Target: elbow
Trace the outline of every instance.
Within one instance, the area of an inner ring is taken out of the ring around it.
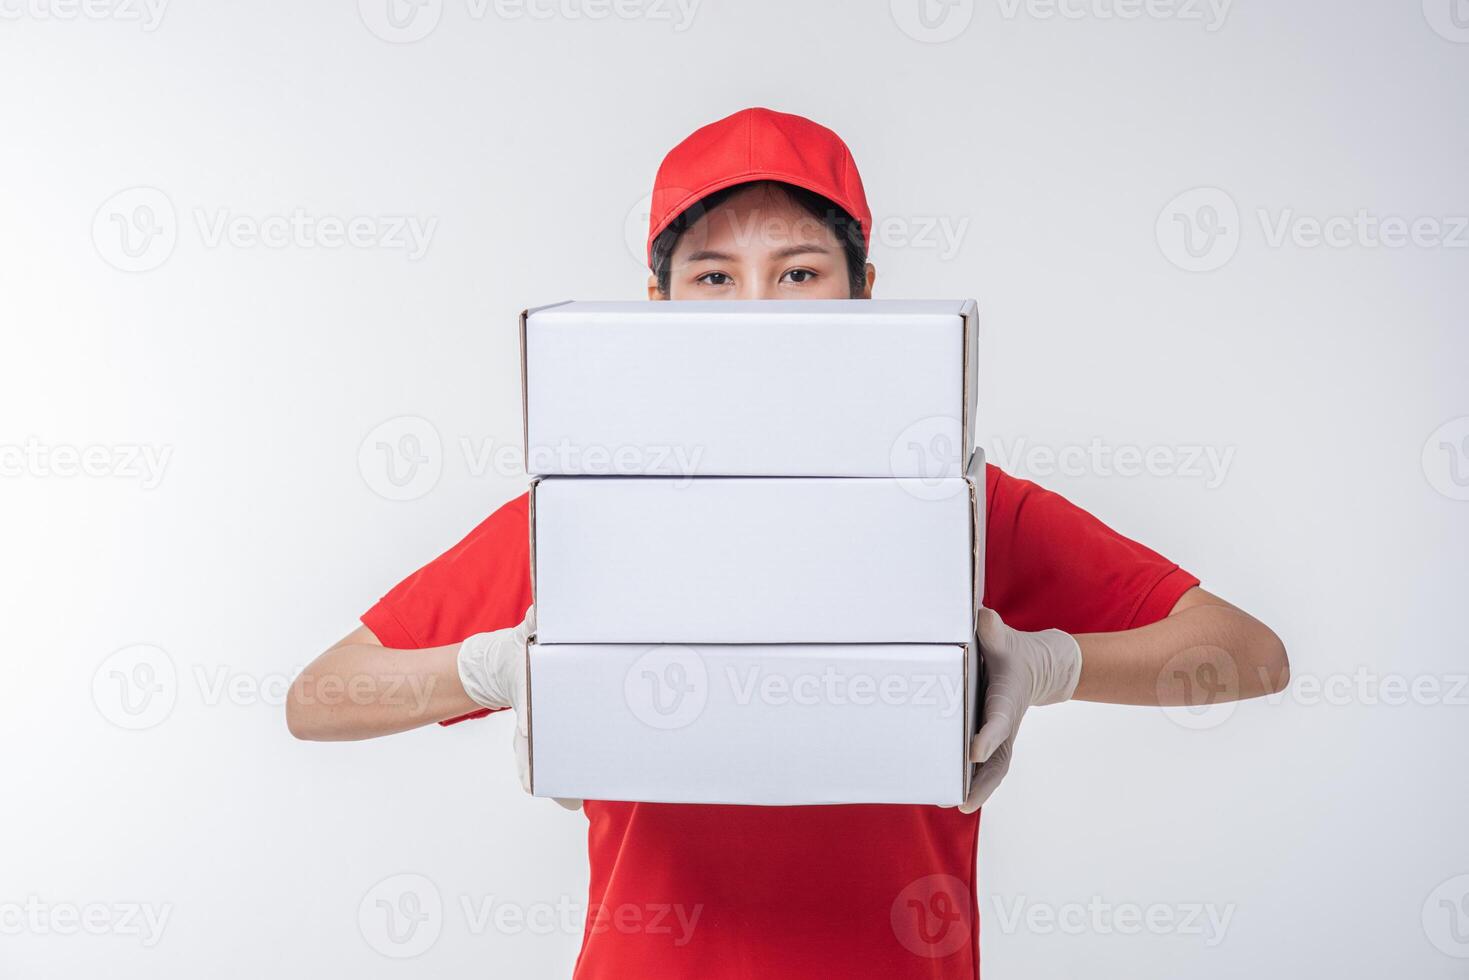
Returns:
[[[285,718],[288,731],[295,739],[307,741],[315,740],[314,731],[306,711],[299,703],[294,695],[287,700],[285,708]]]
[[[298,678],[291,688],[285,703],[285,718],[288,731],[296,739],[306,741],[320,741],[325,739],[324,729],[321,720],[318,716],[318,707],[305,696],[303,688],[303,678]]]
[[[1291,674],[1288,654],[1284,643],[1274,631],[1261,624],[1259,672],[1261,683],[1261,695],[1272,695],[1284,691],[1289,684]]]

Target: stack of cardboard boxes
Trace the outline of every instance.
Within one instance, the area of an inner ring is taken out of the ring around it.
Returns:
[[[969,453],[975,409],[976,313],[973,301],[818,301],[788,302],[567,303],[528,311],[521,320],[527,470],[532,473],[530,534],[538,631],[529,651],[531,785],[536,795],[621,800],[782,805],[829,803],[959,803],[969,788],[967,745],[977,723],[975,617],[983,587],[984,480],[982,455]]]

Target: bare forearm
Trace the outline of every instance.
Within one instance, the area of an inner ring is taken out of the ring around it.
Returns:
[[[1082,670],[1074,697],[1079,700],[1136,705],[1182,705],[1252,698],[1282,690],[1290,675],[1285,647],[1271,629],[1241,610],[1198,589],[1197,594],[1162,621],[1124,632],[1083,634],[1076,636],[1082,652]]]
[[[471,712],[479,707],[466,695],[456,666],[457,645],[421,650],[392,650],[371,642],[343,642],[319,656],[294,682],[287,705],[287,724],[296,737],[311,740],[356,740],[395,733]]]

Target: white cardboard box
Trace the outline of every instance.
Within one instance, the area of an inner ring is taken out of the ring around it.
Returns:
[[[982,453],[976,451],[968,476],[928,481],[846,478],[704,478],[548,477],[533,481],[530,498],[531,567],[540,641],[551,643],[966,643],[972,639],[983,585],[984,484]]]
[[[833,300],[791,301],[570,302],[525,311],[521,323],[526,472],[540,475],[961,477],[972,441],[976,400],[977,318],[975,301]]]
[[[977,662],[974,645],[829,645],[789,646],[549,645],[536,642],[528,647],[531,792],[538,796],[659,802],[782,805],[868,803],[956,805],[965,798],[972,772],[966,753],[976,725]]]

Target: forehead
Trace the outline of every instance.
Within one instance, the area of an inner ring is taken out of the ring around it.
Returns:
[[[778,249],[797,244],[810,244],[834,247],[838,244],[836,236],[827,224],[777,188],[766,185],[757,185],[737,192],[707,211],[680,238],[674,254],[686,254],[694,250],[716,248],[727,252],[731,247],[742,249]]]

